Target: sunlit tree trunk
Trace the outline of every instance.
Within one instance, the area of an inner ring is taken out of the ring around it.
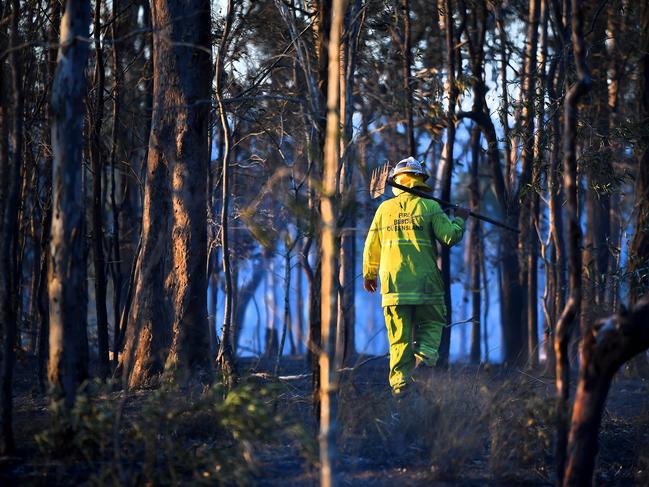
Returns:
[[[82,184],[83,105],[85,94],[84,70],[88,59],[88,44],[75,39],[87,37],[90,21],[90,2],[68,0],[61,23],[58,63],[54,77],[51,102],[51,129],[53,160],[52,195],[52,215],[48,288],[50,320],[48,378],[56,396],[63,395],[67,409],[73,406],[78,385],[88,376],[86,260],[86,249],[84,215],[85,209]]]
[[[320,456],[320,486],[327,487],[337,485],[336,464],[336,438],[337,374],[335,367],[335,356],[337,308],[338,291],[336,285],[336,275],[338,271],[337,226],[337,209],[335,203],[339,155],[340,93],[339,88],[340,50],[341,36],[343,30],[346,0],[333,0],[328,56],[327,119],[324,152],[324,177],[321,200],[322,230],[322,256],[321,319],[322,328],[321,339],[322,346],[319,354],[320,374],[320,432],[319,436]]]
[[[527,274],[526,279],[528,300],[527,307],[528,363],[530,367],[538,366],[539,360],[538,299],[538,262],[540,229],[539,224],[540,206],[541,169],[543,165],[544,149],[544,133],[545,77],[547,50],[548,12],[546,0],[538,0],[540,4],[540,26],[541,34],[539,42],[538,62],[535,75],[538,79],[534,91],[529,95],[533,96],[532,105],[537,104],[533,114],[536,118],[536,131],[529,135],[533,137],[532,148],[531,188],[529,190],[529,220],[528,227],[529,248],[525,257],[527,264]]]
[[[568,91],[564,105],[563,169],[564,185],[567,200],[566,211],[568,219],[568,259],[570,294],[567,302],[557,323],[554,344],[556,360],[557,422],[557,436],[555,448],[555,459],[557,467],[557,485],[562,484],[566,455],[568,410],[570,371],[567,352],[571,329],[581,313],[581,233],[578,206],[578,196],[576,146],[578,106],[579,101],[590,89],[592,82],[585,60],[585,50],[583,32],[583,8],[581,0],[572,0],[572,45],[578,78]]]
[[[140,386],[167,367],[176,371],[181,381],[192,379],[203,380],[209,373],[209,336],[206,305],[207,215],[208,106],[199,102],[210,97],[210,5],[206,0],[194,0],[188,3],[162,0],[152,3],[154,82],[154,98],[153,121],[149,143],[143,221],[143,248],[138,258],[138,273],[133,308],[129,322],[125,372],[130,386]]]
[[[579,377],[572,415],[565,472],[563,476],[563,486],[584,486],[593,485],[593,476],[598,448],[598,436],[607,395],[614,375],[623,364],[639,354],[645,353],[649,346],[649,329],[646,325],[649,320],[649,295],[642,298],[632,310],[600,320],[592,326],[586,327],[582,338]]]
[[[49,312],[48,277],[50,230],[52,217],[51,197],[52,187],[51,131],[46,131],[44,137],[48,153],[44,160],[43,186],[45,193],[45,210],[42,216],[40,246],[41,244],[41,256],[37,299],[38,313],[37,353],[38,361],[38,380],[41,391],[45,393],[47,380],[47,366],[49,347]],[[48,31],[48,39],[52,46],[58,44],[58,31],[60,26],[61,6],[58,1],[52,1],[50,14],[51,20]],[[57,55],[58,49],[51,46],[48,50],[47,65],[47,89],[50,94],[57,62]],[[50,112],[46,109],[46,124],[50,126]]]

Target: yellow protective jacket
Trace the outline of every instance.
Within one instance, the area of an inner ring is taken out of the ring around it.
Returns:
[[[437,202],[394,189],[395,197],[385,201],[379,206],[371,224],[365,243],[363,258],[363,275],[365,279],[374,279],[379,275],[381,284],[382,306],[425,304],[444,304],[444,288],[437,262],[436,240],[445,245],[452,246],[462,239],[465,227],[464,220],[458,217],[450,220]],[[428,191],[432,190],[426,184],[413,178],[409,178],[400,184]]]

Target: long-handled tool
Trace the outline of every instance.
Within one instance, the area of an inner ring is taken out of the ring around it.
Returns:
[[[425,191],[415,188],[410,188],[397,183],[393,179],[390,174],[391,169],[389,163],[386,163],[373,170],[370,181],[370,195],[372,199],[378,198],[385,192],[386,186],[391,186],[420,197],[433,200],[437,202],[442,206],[446,208],[457,209],[459,205],[442,200]],[[518,229],[486,216],[469,211],[469,215],[473,217],[497,226],[514,232],[519,233]]]

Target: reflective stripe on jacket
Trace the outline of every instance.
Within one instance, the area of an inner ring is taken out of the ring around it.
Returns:
[[[367,279],[373,279],[379,276],[381,284],[382,306],[422,304],[444,304],[444,288],[437,262],[436,240],[445,245],[452,246],[462,239],[465,227],[464,220],[458,217],[450,220],[437,202],[396,190],[396,197],[386,200],[378,208],[371,225],[365,242],[363,258],[363,276]],[[412,179],[407,186],[431,190],[426,184]]]

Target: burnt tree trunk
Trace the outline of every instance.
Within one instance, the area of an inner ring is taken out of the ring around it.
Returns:
[[[43,214],[40,243],[41,247],[41,257],[39,275],[39,282],[37,294],[37,300],[39,320],[37,339],[38,374],[39,386],[42,392],[46,392],[49,339],[49,308],[48,285],[49,247],[52,216],[51,196],[52,190],[52,158],[50,149],[44,161],[43,187],[45,192],[45,208]],[[53,46],[58,43],[58,33],[60,25],[61,11],[61,6],[59,2],[52,2],[51,21],[48,32],[48,40]],[[48,92],[50,94],[57,62],[57,51],[56,47],[49,47],[48,52],[47,72],[48,80]],[[47,131],[44,135],[46,147],[51,149],[51,131]],[[46,124],[50,126],[50,116],[49,111],[46,115]]]
[[[632,277],[630,293],[630,299],[633,303],[649,286],[649,274],[645,271],[649,263],[649,135],[645,129],[639,139],[638,150],[638,171],[636,177],[636,184],[635,193],[637,217],[635,227],[635,233],[629,251],[630,258],[629,267]],[[645,3],[642,8],[641,19],[641,39],[639,48],[642,54],[639,64],[639,126],[646,127],[649,116],[649,6]]]
[[[479,364],[481,359],[481,344],[480,340],[481,324],[480,314],[481,312],[481,285],[480,274],[481,268],[480,263],[481,229],[480,220],[473,218],[470,225],[470,246],[471,250],[470,261],[470,274],[472,309],[472,320],[470,354],[470,362],[473,364]],[[478,213],[480,210],[480,194],[478,169],[479,165],[480,139],[480,130],[476,125],[472,130],[472,161],[470,171],[471,175],[470,184],[470,207],[472,211]]]
[[[598,437],[602,414],[613,376],[622,365],[637,355],[645,352],[649,347],[649,295],[647,295],[629,312],[623,311],[619,314],[600,320],[593,326],[584,330],[581,345],[581,355],[579,376],[573,411],[567,450],[567,463],[563,477],[563,486],[593,486],[593,475],[598,447]]]
[[[102,181],[103,167],[101,140],[104,107],[103,98],[105,76],[103,55],[100,38],[101,28],[101,0],[95,0],[94,24],[93,28],[94,34],[95,60],[94,79],[93,83],[95,94],[93,109],[91,115],[92,122],[90,147],[91,165],[93,177],[92,196],[92,239],[93,259],[95,275],[95,297],[98,344],[98,370],[100,379],[105,380],[109,373],[108,338],[108,319],[106,303],[107,283],[103,241]]]
[[[124,372],[131,387],[142,385],[166,368],[175,370],[183,383],[191,379],[204,380],[209,374],[209,335],[206,304],[207,214],[208,106],[197,102],[210,98],[210,3],[206,0],[195,0],[188,2],[160,0],[152,3],[154,85],[153,90],[153,113],[148,155],[143,218],[142,250],[138,257],[138,269],[134,300],[129,322]]]
[[[23,132],[23,113],[24,99],[22,85],[22,65],[21,53],[17,48],[19,44],[19,35],[20,1],[11,0],[11,25],[10,44],[13,50],[10,56],[11,66],[12,107],[11,152],[9,160],[3,162],[4,169],[1,174],[3,186],[3,208],[1,224],[2,234],[0,241],[0,261],[1,265],[0,280],[0,330],[1,334],[0,365],[0,454],[5,455],[14,453],[15,447],[12,422],[13,412],[13,374],[18,320],[19,272],[16,260],[19,229],[19,193],[21,185]]]
[[[455,80],[456,58],[456,40],[453,16],[452,0],[445,0],[443,14],[440,12],[440,19],[443,19],[445,29],[446,49],[446,65],[448,80],[448,91],[449,103],[447,117],[447,125],[446,140],[443,151],[444,164],[441,183],[441,199],[447,201],[451,200],[451,186],[454,161],[453,156],[456,129],[455,124],[455,110],[459,91]],[[441,267],[441,274],[444,285],[444,298],[446,310],[446,325],[443,329],[439,350],[439,357],[437,365],[442,368],[446,368],[449,362],[452,312],[450,272],[450,247],[442,246],[440,255]]]
[[[353,141],[353,117],[354,113],[353,96],[355,81],[358,42],[361,28],[361,13],[362,4],[361,0],[354,0],[352,5],[348,8],[345,18],[345,35],[341,41],[340,104],[341,126],[342,124],[340,147],[341,165],[339,190],[341,207],[339,224],[342,228],[340,239],[340,268],[339,275],[340,289],[338,306],[340,318],[337,327],[337,348],[340,365],[346,364],[355,353],[355,294],[356,272],[356,235],[354,230],[346,230],[356,226],[356,216],[357,208],[354,181],[355,151]]]
[[[525,303],[527,314],[527,327],[522,330],[523,336],[528,338],[527,342],[523,341],[525,354],[534,366],[538,359],[532,355],[537,353],[538,337],[537,323],[535,319],[530,319],[532,311],[528,307],[534,304],[536,314],[536,299],[531,299],[531,291],[528,287],[529,283],[528,274],[530,272],[528,256],[536,254],[536,238],[530,225],[531,201],[533,197],[534,190],[530,188],[534,163],[534,134],[536,87],[537,51],[540,4],[541,0],[529,0],[529,5],[526,46],[524,60],[524,71],[523,84],[521,92],[522,103],[521,124],[522,151],[521,156],[521,172],[519,180],[517,193],[521,199],[519,214],[519,232],[518,245],[519,269],[520,273],[519,278],[521,287],[526,298]],[[516,157],[515,152],[511,157]]]
[[[466,7],[463,3],[460,10],[462,22],[471,27],[465,31],[472,73],[475,80],[473,87],[473,104],[472,111],[478,113],[484,112],[486,106],[485,97],[484,68],[484,48],[486,32],[487,13],[486,4],[482,3],[480,7],[473,10],[469,20]],[[470,237],[468,243],[471,250],[470,257],[470,284],[472,300],[472,319],[470,361],[474,364],[480,363],[481,357],[481,344],[480,340],[481,326],[481,252],[482,248],[480,220],[475,218],[470,221]],[[481,148],[481,135],[480,128],[476,123],[471,132],[471,157],[469,193],[471,211],[480,212],[480,204],[479,164]]]
[[[48,285],[50,321],[48,378],[56,398],[61,394],[68,409],[74,405],[77,388],[88,376],[86,253],[83,189],[82,184],[83,103],[85,94],[84,70],[88,59],[88,44],[76,39],[88,37],[90,18],[90,2],[67,0],[61,23],[58,63],[53,81],[51,104],[51,129],[53,159],[52,168],[52,215]]]

